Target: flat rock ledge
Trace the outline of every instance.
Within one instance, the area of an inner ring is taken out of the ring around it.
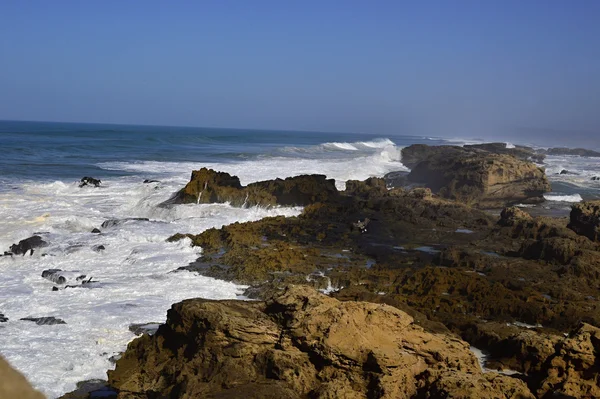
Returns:
[[[108,372],[110,385],[119,391],[118,398],[125,399],[154,397],[187,398],[425,398],[441,397],[464,398],[535,398],[525,383],[519,379],[494,373],[483,373],[475,356],[467,343],[452,335],[430,333],[414,323],[410,315],[392,306],[363,302],[342,302],[304,286],[286,286],[264,302],[234,301],[218,301],[191,299],[176,304],[169,310],[167,321],[153,336],[145,335],[131,342],[114,370]]]

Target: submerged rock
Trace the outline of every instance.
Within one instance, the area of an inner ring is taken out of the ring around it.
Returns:
[[[57,399],[117,399],[117,392],[108,386],[107,380],[93,379],[91,380],[82,381],[77,383],[77,387],[74,391],[67,393]]]
[[[44,399],[44,395],[33,389],[24,376],[14,369],[0,356],[0,398],[13,399]]]
[[[0,313],[0,323],[5,322],[7,322],[9,319],[7,317],[6,318],[4,314]]]
[[[234,206],[271,206],[276,205],[297,206],[304,206],[312,203],[324,201],[339,194],[332,179],[328,179],[323,175],[304,175],[282,179],[277,179],[252,183],[244,187],[240,183],[239,178],[223,172],[218,172],[211,169],[204,168],[192,172],[190,182],[171,199],[164,204],[197,203],[222,203],[227,202]]]
[[[64,320],[50,316],[51,317],[38,317],[40,318],[30,317],[22,318],[19,320],[30,321],[34,322],[38,325],[50,325],[63,324],[67,324]]]
[[[57,284],[66,284],[70,282],[76,282],[80,283],[86,280],[87,276],[77,271],[64,271],[60,269],[47,269],[42,272],[42,277],[51,281]]]
[[[111,219],[104,221],[101,225],[102,228],[110,228],[118,226],[130,221],[151,221],[147,218],[126,218],[122,219]]]
[[[34,249],[44,247],[49,244],[39,236],[35,235],[28,238],[20,241],[16,244],[11,245],[10,250],[11,253],[17,255],[24,255],[28,252],[33,255]]]
[[[138,397],[150,395],[175,398],[210,397],[350,398],[383,397],[409,398],[414,396],[435,397],[445,391],[447,396],[505,398],[534,398],[522,381],[493,373],[483,374],[467,343],[449,335],[428,333],[414,323],[409,315],[391,306],[360,302],[342,302],[318,293],[307,287],[287,286],[265,302],[188,300],[175,304],[168,313],[167,321],[152,337],[145,335],[133,341],[113,371],[109,371],[109,384],[119,391],[119,398]]]

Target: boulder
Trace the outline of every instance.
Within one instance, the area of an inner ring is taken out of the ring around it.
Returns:
[[[19,372],[15,370],[0,356],[0,398],[36,399],[44,399],[44,395],[33,389],[26,379]]]
[[[163,205],[186,203],[229,203],[233,206],[271,206],[275,205],[298,206],[304,206],[312,203],[324,201],[339,195],[334,180],[328,179],[323,175],[303,175],[281,179],[270,180],[252,183],[244,187],[240,184],[239,178],[223,172],[218,172],[211,169],[203,168],[192,173],[190,182],[172,198]]]
[[[101,180],[86,176],[87,177],[83,177],[80,181],[79,187],[90,186],[99,187],[101,184]]]
[[[595,201],[581,202],[573,205],[570,215],[570,221],[568,227],[580,235],[586,236],[593,241],[599,241],[600,235],[600,200]]]
[[[7,317],[6,318],[4,314],[0,313],[0,323],[5,322],[7,322],[9,319]]]
[[[161,326],[154,336],[145,335],[131,342],[122,358],[117,361],[115,370],[108,372],[110,385],[118,390],[120,398],[155,396],[175,398],[211,397],[216,398],[250,397],[305,398],[355,398],[378,397],[382,398],[445,397],[534,398],[522,381],[493,373],[483,374],[467,343],[450,335],[429,333],[415,324],[409,315],[391,306],[364,302],[342,302],[318,293],[309,287],[286,286],[265,302],[188,300],[176,304],[169,310],[166,324]]]
[[[24,255],[28,252],[32,255],[34,249],[47,246],[49,244],[39,236],[36,235],[20,241],[18,244],[13,244],[10,248],[10,253],[17,255],[21,254]]]
[[[533,219],[531,215],[521,209],[517,207],[510,207],[504,208],[501,212],[501,216],[498,222],[499,225],[504,226],[513,226],[516,224],[524,222],[531,222]]]
[[[516,203],[523,202],[531,203],[544,201],[543,193],[550,191],[550,185],[543,170],[532,163],[520,160],[512,156],[492,154],[487,152],[470,152],[452,149],[440,152],[429,157],[415,165],[408,176],[409,181],[425,184],[440,196],[483,208],[497,208]]]

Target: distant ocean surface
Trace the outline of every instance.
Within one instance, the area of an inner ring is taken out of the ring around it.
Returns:
[[[403,135],[381,137],[363,134],[87,124],[0,121],[0,255],[11,245],[34,234],[40,235],[50,245],[31,256],[0,257],[0,313],[10,320],[0,324],[0,353],[27,376],[34,385],[52,398],[74,389],[77,382],[93,378],[106,378],[105,371],[113,366],[109,358],[120,353],[134,336],[128,329],[131,323],[163,322],[170,304],[192,297],[220,299],[240,297],[245,287],[185,272],[171,273],[176,269],[196,259],[201,249],[189,247],[189,241],[167,243],[165,239],[176,232],[199,233],[209,228],[276,215],[298,216],[302,208],[233,208],[226,204],[190,204],[164,208],[157,206],[186,184],[192,170],[207,167],[239,176],[243,184],[261,180],[311,173],[326,174],[342,190],[347,179],[364,179],[398,170],[407,170],[401,162],[401,148],[416,143],[434,145],[475,143],[481,140],[449,139]],[[549,205],[568,208],[573,201],[600,197],[600,182],[591,180],[591,176],[600,176],[599,158],[556,156],[547,158],[545,166],[555,192],[548,194]],[[98,282],[87,287],[52,291],[53,283],[40,276],[44,269],[55,269],[87,275]],[[52,316],[64,320],[67,324],[39,325],[20,318]],[[79,178],[90,176],[102,180],[101,188],[79,187]],[[547,145],[542,138],[524,138],[520,144]],[[118,225],[101,226],[106,220],[119,220]],[[563,168],[577,174],[558,175]],[[101,228],[102,234],[90,233],[95,228]],[[101,244],[105,250],[93,250]],[[577,146],[567,142],[563,146]],[[147,179],[157,182],[143,183]]]

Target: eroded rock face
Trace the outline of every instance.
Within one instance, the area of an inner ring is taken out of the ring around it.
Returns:
[[[547,359],[540,373],[536,375],[541,380],[537,393],[537,397],[547,397],[553,395],[561,394],[567,397],[584,398],[600,397],[600,389],[598,377],[600,373],[600,329],[584,323],[559,344],[555,353]]]
[[[551,190],[550,185],[543,170],[530,162],[523,161],[508,155],[450,150],[433,155],[415,165],[408,177],[410,181],[424,183],[441,196],[484,208],[500,208],[507,205],[522,202],[540,202],[544,200],[542,194]]]
[[[568,227],[580,235],[586,236],[593,241],[600,241],[600,201],[590,201],[588,202],[583,202],[573,205],[570,215],[570,222]]]
[[[33,389],[26,379],[20,373],[15,370],[0,356],[0,398],[13,399],[11,398],[20,399],[44,399],[44,395]]]
[[[474,356],[465,342],[448,335],[428,333],[414,323],[409,315],[391,306],[360,302],[342,302],[318,293],[309,287],[289,286],[265,302],[187,300],[174,305],[168,314],[167,322],[152,337],[145,335],[132,342],[124,355],[117,363],[115,371],[109,371],[109,383],[120,391],[119,398],[141,397],[149,394],[173,398],[230,397],[243,393],[248,397],[313,398],[386,398],[439,397],[443,392],[445,397],[534,398],[522,381],[493,373],[483,375]],[[271,396],[260,395],[271,391]]]
[[[465,145],[464,148],[469,149],[475,149],[482,150],[497,154],[502,154],[511,155],[525,161],[531,161],[539,163],[542,163],[545,158],[544,154],[536,152],[533,148],[525,146],[516,145],[512,147],[507,147],[507,144],[503,142],[495,142],[493,143],[485,143],[481,144]]]
[[[323,175],[304,175],[282,179],[277,179],[253,183],[243,187],[240,183],[239,178],[223,172],[217,172],[211,169],[203,168],[192,173],[190,182],[167,203],[221,203],[228,202],[235,206],[271,206],[275,205],[302,206],[326,200],[339,195],[333,179],[328,179]]]

